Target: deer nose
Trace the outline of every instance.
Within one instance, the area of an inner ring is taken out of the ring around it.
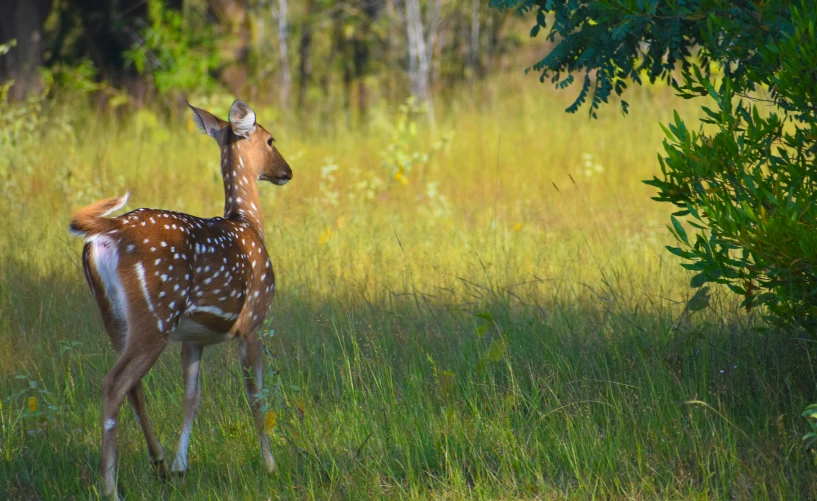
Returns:
[[[282,181],[288,181],[292,179],[292,172],[290,171],[285,171],[287,172],[283,172],[280,177]]]

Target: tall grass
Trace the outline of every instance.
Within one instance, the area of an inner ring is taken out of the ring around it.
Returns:
[[[700,313],[685,312],[689,277],[666,251],[668,208],[655,204],[642,180],[654,175],[661,134],[658,122],[668,120],[674,108],[691,115],[695,109],[665,94],[646,89],[633,96],[632,115],[623,119],[611,106],[598,121],[562,113],[568,96],[553,94],[533,81],[503,77],[438,104],[436,124],[404,122],[396,105],[374,111],[361,127],[255,109],[295,171],[292,184],[261,187],[269,251],[278,276],[278,288],[265,341],[269,345],[267,399],[277,418],[273,431],[278,471],[265,474],[241,385],[235,347],[228,343],[205,350],[202,406],[194,427],[189,471],[183,481],[161,482],[151,471],[141,433],[129,410],[124,411],[119,439],[119,485],[127,499],[721,499],[802,499],[816,492],[813,457],[799,442],[806,425],[798,413],[814,395],[811,348],[780,333],[769,332],[729,296],[716,293],[710,308]],[[72,210],[99,198],[131,190],[130,209],[147,205],[212,217],[223,205],[216,145],[192,131],[185,116],[167,120],[146,110],[120,120],[78,106],[68,116],[61,102],[43,109],[39,127],[8,147],[0,236],[0,499],[84,499],[97,496],[100,425],[100,381],[115,359],[79,267],[81,244],[65,231]],[[181,426],[182,371],[174,345],[146,377],[149,409],[167,457],[172,457]],[[395,176],[395,158],[412,159],[414,166]],[[229,101],[207,103],[222,116]]]

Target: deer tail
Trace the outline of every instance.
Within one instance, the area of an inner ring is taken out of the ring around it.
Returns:
[[[128,199],[130,193],[126,193],[119,197],[111,198],[98,201],[81,209],[75,213],[69,227],[70,231],[76,235],[83,236],[89,236],[113,230],[117,228],[118,224],[111,219],[104,217],[124,206]]]

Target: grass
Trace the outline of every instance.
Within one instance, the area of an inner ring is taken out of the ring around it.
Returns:
[[[262,186],[268,248],[279,280],[270,322],[267,399],[277,416],[273,439],[278,469],[271,477],[264,471],[240,381],[235,345],[228,343],[204,350],[203,401],[192,435],[189,471],[184,481],[164,483],[152,474],[141,434],[130,409],[123,411],[119,437],[119,486],[128,499],[805,499],[817,491],[813,455],[799,441],[807,426],[799,413],[814,397],[813,347],[768,329],[717,289],[709,309],[691,315],[684,312],[689,277],[665,250],[669,209],[650,201],[651,189],[639,181],[654,175],[661,134],[658,123],[670,119],[673,108],[694,117],[694,106],[653,90],[634,90],[630,117],[622,118],[612,106],[596,121],[562,113],[569,95],[555,94],[530,79],[502,77],[438,105],[436,126],[402,120],[396,105],[373,111],[366,125],[348,129],[341,114],[334,120],[278,115],[274,109],[255,108],[293,168],[294,180],[284,188]],[[146,205],[214,216],[223,206],[216,146],[188,129],[187,117],[164,118],[145,111],[122,121],[84,109],[66,114],[63,105],[48,103],[34,120],[36,133],[22,129],[3,149],[0,247],[0,499],[84,499],[97,497],[100,426],[100,381],[115,359],[79,267],[81,243],[66,234],[71,211],[96,199],[131,190],[130,209]],[[183,392],[178,346],[170,347],[146,378],[149,410],[167,456],[172,457],[180,431]],[[430,151],[431,158],[397,174],[383,165]],[[223,116],[228,98],[206,104]]]

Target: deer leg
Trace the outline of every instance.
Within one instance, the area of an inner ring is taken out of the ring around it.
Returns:
[[[164,453],[156,435],[151,421],[147,412],[145,396],[143,385],[140,379],[127,396],[132,406],[137,419],[141,426],[147,443],[150,458],[155,469],[162,477],[166,476],[166,469],[164,461]]]
[[[102,381],[102,398],[103,402],[102,417],[103,424],[102,443],[102,453],[100,471],[103,481],[103,496],[116,497],[116,440],[119,412],[126,396],[136,385],[152,366],[167,343],[167,337],[156,335],[157,336],[143,336],[137,341],[132,339],[125,347],[118,361]]]
[[[150,419],[147,412],[146,401],[143,385],[140,379],[127,396],[134,411],[135,416],[141,427],[146,440],[150,458],[154,467],[161,476],[166,476],[166,471],[164,460],[164,452],[159,442]],[[120,326],[116,320],[112,315],[108,314],[103,316],[103,322],[116,351],[121,354],[124,348],[125,332],[125,328]],[[106,304],[101,306],[107,308]]]
[[[261,406],[260,395],[263,388],[263,353],[261,343],[257,336],[252,334],[249,339],[241,338],[239,342],[239,354],[242,367],[242,375],[246,393],[252,412],[263,460],[266,468],[271,474],[274,470],[275,464],[271,449],[270,440],[264,428],[264,417],[261,412]]]
[[[187,468],[187,455],[190,435],[194,419],[201,402],[200,375],[200,362],[203,350],[201,346],[185,342],[182,346],[182,360],[184,376],[184,422],[177,452],[171,470],[175,473],[183,473]]]

